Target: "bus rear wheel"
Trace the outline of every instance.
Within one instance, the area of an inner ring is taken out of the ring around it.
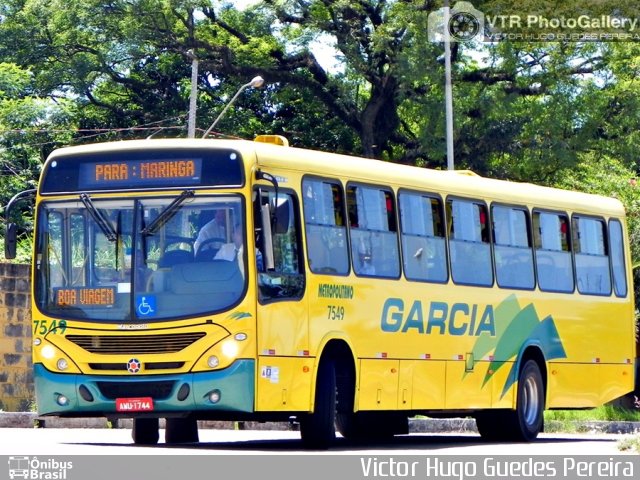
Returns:
[[[308,449],[326,449],[330,447],[335,440],[336,398],[336,376],[335,365],[332,360],[324,359],[319,366],[315,394],[314,412],[306,414],[300,418],[300,427],[301,437],[304,447]]]
[[[528,442],[534,440],[543,428],[543,416],[545,401],[545,391],[543,378],[539,366],[535,360],[527,360],[520,371],[517,390],[516,410],[498,410],[479,412],[476,417],[477,428],[482,437],[488,440],[502,440]]]
[[[158,443],[159,437],[159,418],[134,418],[133,420],[132,437],[134,444],[145,445],[153,445]]]

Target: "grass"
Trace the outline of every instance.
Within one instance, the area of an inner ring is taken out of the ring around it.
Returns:
[[[629,421],[640,422],[640,410],[636,409],[626,409],[609,405],[605,405],[594,409],[586,410],[551,410],[545,412],[545,422],[556,421],[564,423],[579,421],[583,422],[594,421]]]
[[[624,451],[630,451],[635,453],[640,454],[640,435],[636,435],[635,437],[631,437],[623,439],[619,442],[618,441],[618,446],[619,450]]]
[[[634,422],[640,422],[640,409],[628,409],[617,407],[610,405],[606,405],[592,410],[554,410],[545,412],[545,430],[557,432],[580,432],[585,428],[586,422],[603,421]],[[626,451],[640,454],[640,435],[628,435],[617,443],[619,451]]]

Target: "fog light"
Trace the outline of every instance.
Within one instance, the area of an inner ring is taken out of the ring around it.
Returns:
[[[68,367],[68,363],[66,359],[62,358],[59,358],[57,362],[57,366],[58,370],[63,371],[67,369]]]
[[[210,368],[216,368],[219,364],[219,360],[217,356],[213,355],[208,358],[207,363]]]
[[[67,406],[69,403],[69,399],[65,396],[61,394],[57,394],[56,397],[56,403],[61,406]]]
[[[211,402],[211,403],[215,404],[219,402],[221,398],[221,393],[220,391],[216,389],[209,393],[209,399]]]
[[[41,345],[42,341],[42,339],[40,338],[35,338],[33,342],[35,347],[36,346],[37,346]]]
[[[234,337],[235,340],[238,341],[243,341],[247,339],[248,337],[246,333],[237,333]]]

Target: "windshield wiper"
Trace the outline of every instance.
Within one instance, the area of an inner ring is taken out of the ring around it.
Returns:
[[[84,205],[87,209],[93,219],[100,228],[109,242],[114,242],[117,240],[117,234],[112,225],[104,216],[102,212],[96,208],[91,199],[86,193],[80,194],[80,199]]]
[[[181,206],[187,199],[192,197],[195,195],[193,190],[185,190],[170,204],[163,210],[160,213],[150,224],[141,230],[142,235],[153,235],[165,224],[180,210]]]

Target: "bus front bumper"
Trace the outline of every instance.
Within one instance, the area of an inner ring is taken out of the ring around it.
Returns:
[[[50,372],[40,364],[34,365],[34,378],[38,413],[43,415],[81,416],[119,414],[135,416],[141,413],[174,413],[208,411],[252,412],[254,408],[255,368],[255,360],[236,360],[231,366],[219,371],[164,375],[110,376],[106,375],[62,374]]]

